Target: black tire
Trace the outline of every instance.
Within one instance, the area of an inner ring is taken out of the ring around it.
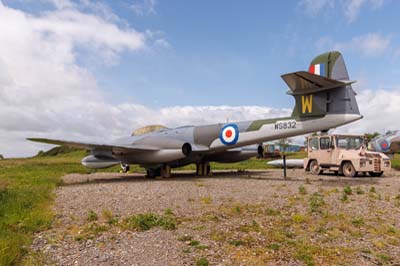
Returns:
[[[334,175],[339,176],[339,171],[334,171]]]
[[[309,168],[311,173],[315,175],[318,175],[322,173],[321,167],[320,166],[316,160],[312,160],[310,163],[310,164]]]
[[[357,173],[352,163],[350,162],[345,162],[342,167],[342,174],[343,172],[344,176],[349,177],[354,177],[358,174]]]
[[[381,177],[383,174],[383,172],[369,172],[369,175],[372,177]]]
[[[161,169],[159,168],[155,169],[146,169],[146,178],[153,179],[157,178],[156,177],[161,175]]]

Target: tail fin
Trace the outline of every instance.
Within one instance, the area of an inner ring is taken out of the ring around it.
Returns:
[[[292,116],[297,118],[316,117],[321,117],[327,114],[360,114],[355,96],[356,94],[350,85],[356,81],[350,81],[343,57],[340,52],[334,51],[322,54],[313,59],[309,68],[309,72],[301,71],[282,75],[283,80],[286,82],[290,89],[289,93],[295,97],[296,103]]]

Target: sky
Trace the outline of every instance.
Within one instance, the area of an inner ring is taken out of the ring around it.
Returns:
[[[311,60],[318,54],[332,50],[340,50],[344,56],[351,79],[358,82],[354,85],[363,120],[334,130],[340,132],[359,133],[400,129],[400,45],[399,18],[400,1],[388,0],[348,0],[248,1],[121,0],[0,0],[0,153],[7,157],[31,156],[51,146],[26,141],[26,137],[45,137],[58,139],[108,141],[131,133],[134,129],[150,124],[162,124],[169,127],[284,116],[291,113],[294,102],[280,76],[285,73],[308,69]]]

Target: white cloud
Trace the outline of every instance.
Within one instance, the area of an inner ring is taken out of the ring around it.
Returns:
[[[319,50],[327,50],[331,49],[343,51],[349,51],[359,53],[364,56],[379,56],[390,50],[391,42],[391,36],[383,36],[377,33],[369,33],[367,34],[353,37],[352,39],[346,42],[337,42],[333,41],[330,37],[323,37],[316,41],[316,48]]]
[[[349,23],[355,21],[359,13],[362,6],[365,2],[364,0],[347,0],[349,1],[345,1],[344,9],[345,15]]]
[[[156,0],[135,0],[135,1],[131,6],[132,9],[136,15],[140,15],[141,16],[151,14],[156,14],[155,5],[156,7]]]
[[[335,49],[343,50],[348,49],[356,51],[361,53],[367,56],[377,56],[381,55],[386,51],[389,46],[391,41],[390,37],[385,36],[375,33],[368,33],[368,34],[360,36],[353,37],[351,41],[347,43],[337,43]]]
[[[325,12],[335,10],[337,10],[333,7],[340,6],[344,16],[348,23],[352,23],[358,18],[360,13],[363,8],[368,8],[371,10],[376,10],[382,7],[384,3],[384,0],[301,0],[299,3],[299,7],[304,10],[309,14],[313,16],[321,15]]]
[[[362,133],[369,132],[378,132],[383,133],[389,130],[400,130],[400,121],[397,116],[400,112],[400,89],[388,90],[381,89],[379,90],[364,90],[359,93],[357,97],[361,113],[364,117],[362,120],[338,129],[338,132]]]
[[[329,9],[333,7],[335,2],[331,0],[301,0],[299,3],[299,7],[303,10],[304,8],[306,12],[311,15],[316,15],[325,10]]]

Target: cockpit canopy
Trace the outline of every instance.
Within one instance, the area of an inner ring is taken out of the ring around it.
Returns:
[[[139,136],[145,134],[151,133],[152,132],[159,131],[163,129],[167,129],[168,128],[162,125],[149,125],[135,130],[134,132],[133,130],[132,136]]]

